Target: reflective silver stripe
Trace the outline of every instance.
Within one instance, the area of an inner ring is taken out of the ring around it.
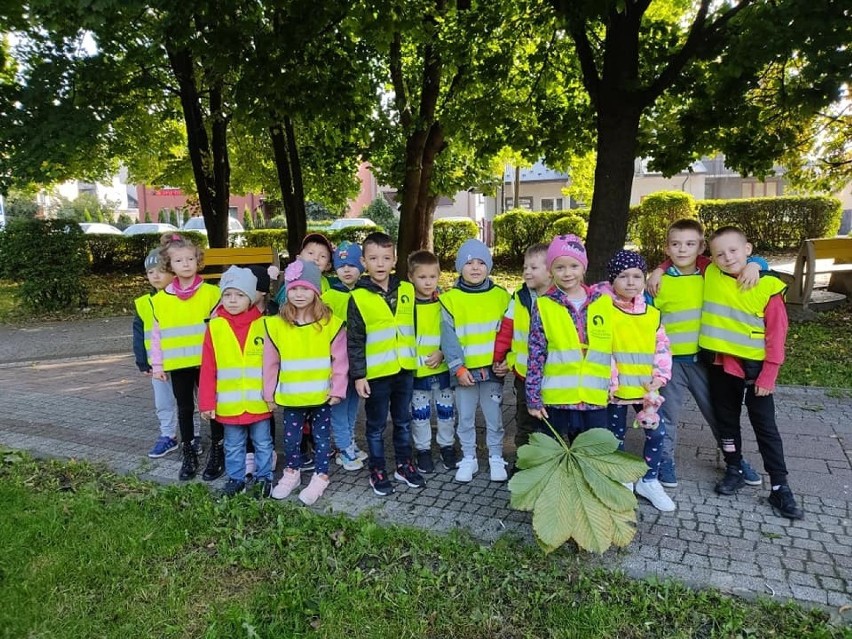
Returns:
[[[397,355],[395,350],[389,350],[373,355],[367,355],[366,360],[368,368],[373,367],[377,367],[390,362],[397,362]]]
[[[522,352],[518,352],[516,355],[516,365],[528,366],[528,357],[527,353]]]
[[[456,332],[459,339],[470,336],[488,333],[494,331],[498,325],[495,321],[490,322],[472,323],[459,326],[456,326]]]
[[[566,388],[572,388],[577,386],[579,382],[579,377],[575,375],[553,375],[555,376],[544,375],[542,383],[542,390],[558,390]]]
[[[692,309],[675,312],[665,313],[661,314],[661,323],[665,325],[672,323],[689,321],[700,320],[701,314],[701,309]]]
[[[320,392],[330,388],[330,382],[327,380],[323,380],[319,381],[291,382],[278,383],[277,387],[277,393],[288,394],[316,392]]]
[[[143,340],[150,340],[152,336],[152,331],[149,329],[145,329],[147,330],[143,330]]]
[[[596,364],[607,365],[607,366],[611,364],[612,354],[610,353],[598,351],[591,349],[586,352],[585,358],[587,362]]]
[[[396,328],[391,327],[385,329],[374,331],[371,333],[367,332],[367,343],[374,343],[394,339],[396,336]]]
[[[594,376],[585,376],[584,379],[584,383],[586,386],[596,390],[608,390],[610,380]]]
[[[168,360],[182,358],[201,356],[202,352],[202,345],[186,347],[178,347],[163,349],[163,359]]]
[[[612,354],[617,363],[623,364],[640,365],[645,364],[652,365],[654,361],[654,354],[617,351]]]
[[[707,325],[703,325],[701,329],[701,334],[711,338],[718,339],[727,342],[735,343],[741,345],[752,348],[765,348],[765,341],[763,335],[756,337],[749,337],[738,332]]]
[[[619,387],[631,386],[629,387],[642,387],[643,383],[650,380],[650,376],[618,374]]]
[[[555,350],[547,353],[547,363],[560,365],[580,362],[582,358],[581,354],[576,351],[569,351]]]
[[[329,357],[321,357],[319,358],[312,358],[293,360],[281,360],[279,367],[280,372],[303,372],[319,370],[331,367],[331,361]]]
[[[245,390],[243,391],[231,391],[217,392],[217,402],[222,403],[232,403],[244,401],[263,401],[261,390]]]
[[[413,337],[415,334],[414,327],[406,325],[402,325],[397,327],[400,334],[407,337]]]
[[[440,336],[427,336],[423,335],[418,338],[418,345],[425,346],[440,346]]]
[[[405,358],[416,358],[416,349],[407,346],[399,345],[399,353],[400,357]]]
[[[723,317],[739,321],[761,330],[765,328],[764,320],[746,312],[716,303],[705,301],[704,303],[703,310],[713,314],[719,315]]]
[[[191,336],[202,334],[206,331],[206,324],[201,325],[181,326],[182,327],[162,328],[160,330],[160,335],[162,339],[178,337]]]
[[[697,341],[698,337],[698,331],[688,331],[690,332],[678,333],[668,333],[669,340],[671,344],[680,344],[693,342]]]
[[[262,376],[262,369],[259,367],[249,367],[245,368],[223,368],[217,369],[217,380],[238,380],[244,377],[258,377]]]
[[[493,353],[494,345],[491,341],[487,343],[468,345],[463,347],[464,353],[466,357],[480,355],[484,355]]]
[[[516,341],[523,342],[528,340],[528,331],[513,330],[513,339]]]

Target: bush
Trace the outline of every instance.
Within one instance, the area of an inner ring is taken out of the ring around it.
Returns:
[[[378,225],[384,228],[386,233],[392,237],[395,242],[397,242],[399,226],[399,218],[393,209],[383,196],[379,196],[372,201],[369,205],[364,208],[362,216],[372,220]]]
[[[97,274],[120,273],[138,273],[143,269],[144,260],[151,251],[160,245],[160,234],[153,233],[129,236],[107,235],[86,235],[85,239],[91,271]],[[207,247],[207,239],[204,234],[194,231],[181,231],[180,233],[202,247]]]
[[[514,209],[496,217],[494,221],[494,229],[497,252],[508,265],[521,265],[524,252],[531,245],[539,243],[549,243],[554,236],[552,229],[552,224],[561,218],[575,215],[574,211],[547,211],[533,212],[522,209]]]
[[[344,241],[361,244],[370,233],[377,232],[388,232],[380,225],[370,227],[347,227],[336,231],[324,230],[320,230],[335,246]]]
[[[757,250],[778,250],[798,248],[805,239],[833,236],[838,232],[842,212],[840,201],[836,198],[824,196],[778,197],[733,200],[707,200],[698,202],[698,217],[705,226],[708,235],[722,226],[733,225],[740,227]]]
[[[587,221],[582,217],[578,215],[566,215],[565,217],[561,217],[553,222],[549,228],[548,235],[554,237],[559,235],[574,234],[585,239],[587,231]]]
[[[276,215],[269,219],[268,223],[266,225],[266,229],[287,229],[287,224],[285,215]]]
[[[88,268],[85,236],[77,223],[67,220],[21,220],[12,221],[0,234],[0,269],[4,276],[20,283],[20,300],[23,307],[31,311],[56,312],[86,306],[87,294],[83,279]]]
[[[278,254],[287,254],[288,233],[287,229],[256,229],[252,231],[247,231],[241,236],[245,239],[244,246],[249,247],[259,247],[272,246]]]
[[[462,244],[467,240],[479,237],[479,227],[472,219],[464,220],[458,220],[436,219],[433,224],[433,242],[434,252],[444,265],[454,263],[455,257]]]
[[[629,219],[630,235],[633,241],[637,243],[644,258],[650,264],[659,264],[665,257],[664,249],[666,244],[667,230],[670,224],[677,220],[687,218],[696,219],[696,202],[690,194],[678,191],[662,191],[647,196],[638,207],[631,208],[631,215]]]

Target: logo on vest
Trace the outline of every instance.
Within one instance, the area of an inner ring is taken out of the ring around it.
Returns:
[[[599,315],[594,315],[592,319],[592,322],[594,326],[602,326],[605,322],[603,316]]]
[[[254,346],[263,346],[264,342],[264,338],[262,336],[258,336],[254,338],[253,342]]]
[[[404,304],[406,304],[410,302],[410,298],[407,294],[403,294],[402,296],[401,294],[400,301]]]

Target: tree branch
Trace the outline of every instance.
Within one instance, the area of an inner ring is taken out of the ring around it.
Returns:
[[[569,32],[574,41],[580,63],[584,85],[589,95],[593,105],[597,108],[601,79],[596,65],[594,52],[589,41],[583,22],[568,16]]]
[[[401,47],[401,33],[395,32],[390,46],[389,61],[391,79],[394,90],[394,99],[403,129],[409,129],[411,125],[412,121],[409,98],[404,77],[403,71]]]

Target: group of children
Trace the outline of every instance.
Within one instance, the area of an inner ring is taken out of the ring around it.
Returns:
[[[739,228],[720,228],[710,239],[711,262],[704,257],[704,230],[695,220],[680,220],[668,230],[667,261],[651,274],[646,292],[647,265],[638,253],[620,250],[608,263],[608,281],[589,286],[584,281],[588,260],[583,242],[574,235],[557,236],[550,244],[531,245],[524,255],[523,285],[513,295],[490,279],[493,259],[485,243],[470,239],[460,247],[455,265],[459,276],[451,288],[439,293],[440,264],[434,254],[420,250],[408,256],[408,282],[393,274],[396,258],[394,241],[384,233],[370,233],[361,246],[345,242],[335,249],[323,235],[308,234],[296,259],[285,269],[274,314],[264,314],[269,275],[231,266],[215,288],[198,277],[204,253],[180,235],[164,235],[162,246],[145,264],[155,294],[137,299],[137,364],[153,376],[158,414],[167,414],[163,385],[170,377],[182,444],[181,480],[195,477],[198,465],[192,424],[197,385],[199,411],[211,423],[211,446],[204,480],[227,474],[226,495],[245,490],[248,480],[260,485],[260,493],[282,500],[302,485],[301,471],[313,469],[311,480],[298,494],[302,503],[315,504],[329,484],[329,465],[333,459],[347,471],[369,467],[369,484],[378,496],[392,495],[395,481],[420,489],[435,468],[432,450],[432,403],[437,417],[436,441],[444,469],[454,471],[456,482],[470,482],[479,471],[475,423],[477,406],[483,413],[490,480],[501,483],[510,476],[503,453],[502,396],[505,376],[512,370],[517,403],[515,446],[526,444],[532,432],[550,432],[543,420],[569,442],[589,428],[609,428],[624,446],[629,405],[638,410],[662,393],[661,419],[644,421],[646,476],[629,488],[664,512],[676,509],[665,489],[678,485],[674,457],[677,421],[685,390],[693,394],[725,457],[726,471],[715,492],[731,496],[746,483],[760,485],[760,476],[743,460],[739,419],[743,395],[771,484],[769,503],[778,514],[795,519],[804,516],[787,484],[782,444],[774,419],[773,389],[784,352],[786,321],[781,284],[758,258],[750,261],[751,246]],[[279,483],[273,485],[275,412],[280,406],[285,465]],[[367,452],[359,451],[353,434],[360,399],[364,399]],[[173,433],[164,425],[150,456],[160,456],[177,448]],[[383,439],[389,415],[393,426],[394,463],[389,474]],[[304,453],[308,432],[313,443],[313,459]],[[250,469],[246,467],[248,439],[253,445]],[[323,275],[332,265],[337,277]]]

